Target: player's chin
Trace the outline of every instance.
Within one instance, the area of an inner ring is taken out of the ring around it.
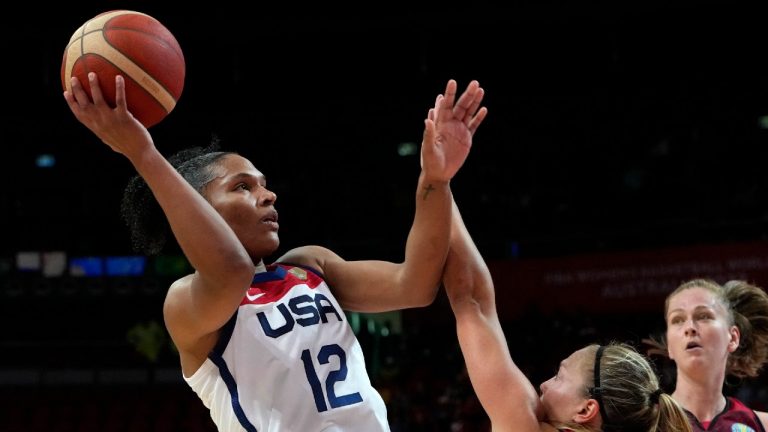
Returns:
[[[248,246],[247,247],[251,254],[262,258],[270,255],[278,249],[280,245],[280,241],[277,232],[273,231],[259,234],[258,237],[252,238],[247,242]]]
[[[276,231],[271,233],[270,233],[265,241],[265,246],[268,250],[268,254],[275,252],[279,248],[280,244],[278,233]]]

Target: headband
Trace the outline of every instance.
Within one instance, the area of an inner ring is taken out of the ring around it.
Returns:
[[[596,351],[594,369],[594,387],[589,390],[590,395],[598,402],[601,416],[602,416],[603,424],[607,424],[608,420],[603,401],[602,396],[602,392],[603,390],[600,385],[600,364],[604,349],[606,348],[606,346],[600,345]]]

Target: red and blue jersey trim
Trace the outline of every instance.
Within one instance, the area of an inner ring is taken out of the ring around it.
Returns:
[[[298,284],[302,284],[314,289],[322,283],[323,279],[318,272],[310,268],[299,266],[284,264],[272,264],[267,267],[267,271],[258,273],[253,278],[251,285],[243,299],[240,305],[253,304],[268,304],[279,300],[285,296],[292,288]]]

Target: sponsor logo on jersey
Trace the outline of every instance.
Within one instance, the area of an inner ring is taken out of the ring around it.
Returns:
[[[261,297],[265,295],[265,293],[260,293],[254,294],[246,293],[246,297],[247,297],[249,301],[254,301]]]

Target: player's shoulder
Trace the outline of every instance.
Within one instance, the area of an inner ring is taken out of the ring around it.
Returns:
[[[762,424],[764,428],[768,425],[768,412],[760,411],[754,411],[759,420]]]
[[[192,280],[194,276],[194,274],[188,274],[176,280],[171,284],[170,289],[177,289],[181,287],[185,287],[190,285]]]
[[[339,256],[329,249],[318,245],[307,245],[292,249],[287,252],[278,258],[274,263],[284,263],[307,267],[320,270],[322,272],[327,262],[334,260],[340,259]]]
[[[176,295],[180,292],[185,290],[190,287],[194,274],[189,274],[178,279],[171,283],[171,284],[166,295],[167,299],[172,297]]]

